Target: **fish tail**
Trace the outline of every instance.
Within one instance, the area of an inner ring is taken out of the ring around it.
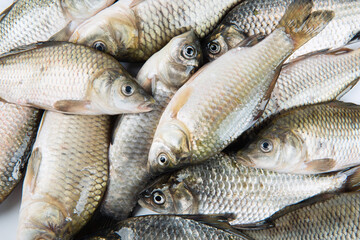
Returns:
[[[346,181],[344,185],[344,189],[342,189],[346,192],[356,191],[360,190],[360,166],[343,171],[338,174],[344,173],[347,177]]]
[[[335,13],[332,11],[318,11],[312,12],[313,2],[312,0],[295,0],[288,8],[283,17],[280,21],[277,28],[282,30],[286,32],[290,37],[293,40],[295,49],[297,49],[308,41],[322,31],[333,18]]]

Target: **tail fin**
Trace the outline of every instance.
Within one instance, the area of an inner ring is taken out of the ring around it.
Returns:
[[[356,191],[360,190],[360,166],[358,166],[345,171],[338,173],[341,174],[345,174],[347,177],[346,181],[344,185],[343,190],[345,192],[349,192]]]
[[[288,8],[285,14],[282,19],[281,19],[277,28],[283,29],[290,37],[294,42],[295,49],[299,48],[308,41],[315,36],[324,29],[327,25],[334,17],[334,11],[321,11],[311,12],[312,10],[313,4],[312,0],[295,0]]]

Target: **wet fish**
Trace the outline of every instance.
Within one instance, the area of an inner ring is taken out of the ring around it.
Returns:
[[[108,153],[110,129],[110,116],[88,116],[66,115],[49,111],[45,113],[41,125],[29,162],[24,183],[17,240],[42,239],[69,239],[86,224],[96,209],[104,193],[107,184],[108,168]]]
[[[58,38],[53,38],[59,40],[67,40],[78,25],[86,19],[94,15],[98,12],[114,3],[115,0],[17,0],[0,15],[0,54],[23,45],[27,45],[41,41],[46,41],[59,31],[63,30],[63,36],[58,35]],[[66,34],[68,35],[66,39]]]
[[[88,20],[78,27],[71,37],[69,41],[76,43],[94,47],[109,53],[124,61],[142,61],[146,60],[154,53],[159,50],[164,46],[174,37],[190,30],[194,30],[196,34],[199,38],[203,38],[213,30],[227,12],[242,0],[180,0],[176,1],[170,0],[123,0],[116,3]]]
[[[151,110],[151,105],[155,100],[146,93],[113,57],[88,47],[62,42],[47,42],[30,45],[7,53],[0,56],[0,97],[6,101],[26,106],[32,106],[49,110],[67,113],[86,114],[111,114],[145,112]]]
[[[115,228],[107,233],[99,234],[96,236],[85,238],[88,240],[118,240],[123,239],[140,240],[144,239],[151,240],[166,240],[170,239],[181,240],[195,239],[218,240],[239,240],[252,239],[229,226],[229,224],[225,222],[223,217],[207,216],[185,216],[163,215],[150,215],[148,216],[143,216],[131,218],[119,223]]]
[[[279,210],[289,205],[294,204],[320,193],[336,191],[344,191],[356,189],[360,179],[360,169],[357,168],[342,172],[324,175],[301,175],[280,173],[247,167],[238,162],[235,156],[220,154],[201,165],[190,166],[174,173],[160,178],[150,187],[143,192],[139,202],[141,206],[163,214],[234,214],[234,219],[229,224],[247,224],[259,221],[269,217]]]
[[[360,42],[354,42],[338,49],[311,54],[307,56],[300,57],[293,61],[283,67],[267,105],[263,114],[259,120],[260,123],[265,119],[274,114],[297,106],[307,105],[329,101],[342,96],[350,90],[358,81],[360,77]]]
[[[32,146],[35,140],[39,123],[42,115],[42,111],[31,108],[26,108],[2,102],[0,102],[0,182],[0,203],[5,199],[22,179],[27,162],[30,155]]]
[[[319,201],[309,205],[293,210],[294,207],[289,208],[276,214],[269,219],[263,227],[268,229],[254,231],[242,231],[258,240],[265,239],[307,239],[311,240],[324,239],[359,239],[360,237],[359,221],[360,203],[360,196],[357,192],[353,193],[342,194],[329,199],[325,201]]]
[[[311,13],[312,1],[300,0],[291,5],[288,12],[280,23],[279,27],[264,40],[252,47],[239,49],[234,49],[226,54],[220,59],[211,63],[200,70],[175,94],[164,112],[158,125],[150,151],[148,164],[152,173],[156,174],[174,168],[178,168],[184,165],[198,163],[219,152],[246,130],[259,118],[266,104],[277,78],[282,64],[291,53],[319,32],[333,18],[333,13],[328,11]]]
[[[275,1],[271,0],[245,0],[233,9],[224,19],[221,23],[207,38],[204,44],[206,47],[205,53],[210,60],[216,59],[229,50],[233,48],[242,41],[251,38],[257,35],[268,35],[278,24],[280,20],[285,13],[286,9],[294,0]],[[356,0],[337,0],[333,1],[327,0],[314,0],[313,11],[326,10],[330,10],[334,11],[335,17],[327,26],[323,31],[295,52],[289,59],[312,52],[328,48],[337,48],[343,46],[353,38],[360,30],[360,25],[357,23],[360,18],[360,2]]]
[[[146,113],[126,115],[120,116],[116,126],[109,154],[110,168],[110,174],[109,185],[102,206],[102,213],[117,219],[123,219],[129,216],[136,204],[138,195],[149,180],[150,176],[146,167],[148,154],[155,131],[162,112],[176,91],[193,73],[201,64],[202,56],[201,47],[199,41],[193,32],[188,32],[173,38],[162,50],[155,54],[148,60],[140,71],[137,77],[137,81],[147,90],[152,92],[157,103],[151,112]]]
[[[238,154],[239,161],[249,166],[273,170],[279,172],[284,172],[302,174],[318,173],[335,171],[360,164],[359,157],[360,149],[358,144],[360,140],[360,106],[349,103],[337,102],[333,102],[307,106],[292,109],[272,118],[268,122],[254,139],[242,150]]]

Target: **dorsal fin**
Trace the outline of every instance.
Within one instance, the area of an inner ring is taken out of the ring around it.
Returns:
[[[3,18],[7,16],[7,15],[12,9],[15,5],[17,1],[14,1],[13,3],[0,14],[0,23],[3,19]]]
[[[184,219],[188,219],[196,221],[215,228],[220,229],[231,234],[233,234],[244,239],[245,240],[251,240],[252,238],[232,227],[228,222],[228,220],[230,220],[234,219],[234,215],[232,214],[224,214],[220,215],[178,215]]]

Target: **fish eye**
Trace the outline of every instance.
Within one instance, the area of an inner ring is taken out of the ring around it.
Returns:
[[[103,42],[99,41],[98,41],[93,44],[93,48],[94,48],[99,51],[105,52],[106,50],[106,46]]]
[[[208,50],[211,54],[217,54],[221,51],[221,47],[218,41],[216,40],[212,40],[214,41],[209,42],[207,46]]]
[[[267,153],[271,152],[273,149],[273,145],[272,141],[268,140],[264,140],[260,142],[260,148],[262,152]]]
[[[167,155],[163,153],[159,154],[157,158],[158,162],[161,166],[167,166],[169,163],[169,159]]]
[[[162,192],[158,191],[157,191],[152,194],[153,196],[153,202],[158,205],[161,205],[165,203],[165,197]]]
[[[182,50],[182,54],[184,57],[188,59],[192,59],[196,57],[197,52],[195,48],[196,47],[194,47],[190,45],[185,45]]]
[[[130,96],[133,95],[133,94],[135,90],[133,86],[129,84],[124,84],[121,89],[122,93],[126,96]]]

